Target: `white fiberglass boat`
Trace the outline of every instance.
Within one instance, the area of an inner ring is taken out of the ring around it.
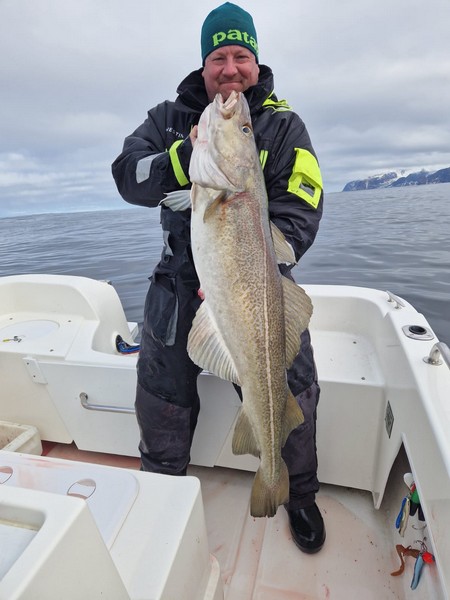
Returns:
[[[253,457],[232,455],[231,440],[240,402],[231,384],[204,372],[198,380],[202,407],[193,446],[188,477],[177,478],[140,472],[138,454],[139,433],[133,410],[137,354],[119,352],[117,341],[123,339],[126,350],[134,344],[135,324],[127,322],[119,297],[110,284],[85,278],[51,275],[0,277],[0,430],[27,425],[35,437],[16,448],[6,438],[0,457],[0,600],[53,599],[231,600],[324,599],[442,599],[450,597],[450,353],[448,347],[437,339],[424,316],[402,299],[384,291],[346,286],[304,285],[314,304],[311,332],[321,387],[317,440],[321,489],[317,498],[328,532],[324,548],[316,555],[304,555],[293,545],[283,507],[273,519],[255,519],[249,516],[250,487],[258,461]],[[400,569],[402,549],[410,547],[402,575],[390,575]]]

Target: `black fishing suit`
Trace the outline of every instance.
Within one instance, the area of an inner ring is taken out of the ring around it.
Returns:
[[[138,363],[138,382],[135,408],[141,435],[140,450],[143,470],[167,474],[185,474],[190,457],[190,449],[200,407],[197,389],[197,378],[200,370],[190,359],[186,350],[187,338],[194,315],[201,301],[198,295],[199,283],[192,258],[190,243],[190,208],[174,211],[163,203],[169,193],[179,190],[189,190],[189,164],[192,148],[189,132],[197,123],[208,101],[200,69],[192,73],[179,85],[176,102],[165,101],[149,111],[147,120],[132,134],[125,139],[123,150],[111,167],[120,194],[129,203],[150,207],[161,205],[161,222],[164,239],[164,247],[160,261],[154,270],[145,304],[141,347]],[[273,74],[268,67],[261,65],[258,84],[245,91],[250,108],[255,139],[263,168],[269,201],[269,215],[293,248],[298,261],[314,241],[321,219],[323,198],[320,172],[305,125],[283,100],[279,102],[273,92]],[[288,382],[305,415],[305,422],[290,434],[282,453],[290,475],[290,509],[302,508],[313,503],[318,486],[315,435],[316,412],[319,391],[309,332],[304,331],[301,350],[288,372]],[[290,266],[282,265],[282,272],[289,276]]]

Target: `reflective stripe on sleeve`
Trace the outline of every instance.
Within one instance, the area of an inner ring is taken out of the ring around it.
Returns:
[[[153,154],[155,155],[148,156],[141,159],[137,162],[136,169],[136,179],[137,183],[141,183],[149,178],[150,174],[151,165],[153,161],[160,154]]]
[[[188,184],[189,180],[186,176],[183,170],[178,156],[177,149],[179,145],[183,143],[183,140],[178,140],[172,144],[169,150],[169,154],[174,173],[177,180],[180,186],[184,186]]]
[[[316,158],[307,150],[295,147],[296,157],[293,170],[288,182],[288,191],[295,194],[316,209],[319,203],[323,186],[322,179],[319,166]]]
[[[268,155],[268,150],[264,150],[264,149],[260,151],[259,157],[262,169],[264,170],[265,165],[267,161]]]

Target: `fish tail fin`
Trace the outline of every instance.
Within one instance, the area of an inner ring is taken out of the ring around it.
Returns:
[[[304,422],[304,417],[303,412],[292,393],[289,389],[288,392],[282,431],[281,443],[282,447],[284,446],[288,437],[291,432]]]
[[[273,517],[276,513],[279,505],[287,503],[289,499],[289,476],[287,467],[284,461],[281,459],[280,468],[280,474],[277,480],[270,484],[264,480],[261,468],[258,469],[253,484],[250,503],[250,514],[254,517]]]

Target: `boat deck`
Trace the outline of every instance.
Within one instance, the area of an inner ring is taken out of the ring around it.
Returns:
[[[414,541],[401,539],[394,527],[401,498],[390,498],[387,493],[380,510],[374,510],[372,495],[368,492],[330,485],[323,485],[316,499],[326,522],[327,538],[324,548],[317,555],[305,555],[296,548],[291,539],[286,512],[281,507],[274,519],[254,519],[249,514],[249,500],[254,473],[218,467],[210,468],[190,466],[188,474],[201,480],[210,551],[217,559],[220,565],[226,600],[323,600],[327,599],[344,600],[350,597],[372,600],[404,598],[412,578],[414,560],[408,558],[405,573],[399,577],[393,577],[389,574],[400,566],[395,547],[396,543],[408,544]],[[68,445],[44,443],[44,454],[54,457],[135,469],[139,469],[139,459],[130,457],[79,451],[74,444]],[[396,471],[390,476],[400,479],[408,466],[399,458]],[[421,592],[416,590],[416,598],[426,598]],[[393,493],[397,496],[404,492],[400,487]],[[417,532],[417,538],[422,537],[421,532]]]

